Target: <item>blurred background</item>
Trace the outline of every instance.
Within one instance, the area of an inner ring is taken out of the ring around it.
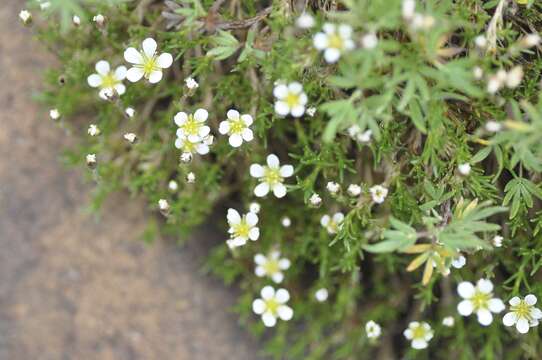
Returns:
[[[236,315],[230,310],[235,302],[235,291],[227,288],[219,281],[201,272],[204,255],[210,244],[225,240],[213,229],[199,232],[183,247],[176,246],[173,241],[162,240],[148,246],[139,239],[145,227],[145,218],[154,215],[144,213],[144,204],[121,194],[109,199],[99,218],[84,211],[93,185],[83,182],[83,167],[79,171],[64,168],[59,161],[62,148],[73,141],[49,119],[48,110],[39,106],[32,98],[40,89],[44,69],[56,61],[32,36],[32,31],[19,23],[18,14],[25,2],[21,0],[1,0],[0,8],[0,360],[119,359],[206,359],[259,359],[256,340],[238,326]]]

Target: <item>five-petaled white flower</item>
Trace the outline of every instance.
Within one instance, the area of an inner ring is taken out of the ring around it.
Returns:
[[[442,324],[447,327],[453,327],[455,323],[455,319],[451,316],[447,316],[442,320]]]
[[[459,314],[463,316],[468,316],[475,312],[477,316],[479,323],[484,326],[488,326],[492,323],[493,319],[492,313],[501,313],[505,308],[504,303],[500,299],[493,297],[493,285],[491,281],[487,279],[480,279],[475,286],[471,283],[466,281],[459,283],[457,290],[459,294],[464,300],[459,303],[457,307]]]
[[[243,140],[249,142],[253,140],[254,136],[252,130],[248,127],[253,123],[253,119],[251,115],[247,114],[240,115],[238,111],[231,109],[227,113],[227,120],[222,121],[219,125],[219,132],[224,135],[229,135],[229,144],[233,147],[237,147],[242,146]]]
[[[254,313],[261,315],[262,321],[266,327],[274,327],[278,318],[285,321],[290,320],[293,316],[293,311],[290,307],[286,305],[290,297],[289,292],[285,289],[278,289],[277,291],[271,286],[265,286],[261,291],[261,298],[253,300],[252,306]]]
[[[121,82],[126,78],[127,70],[126,66],[119,66],[113,72],[109,64],[106,60],[101,60],[96,63],[95,68],[97,73],[90,75],[87,79],[89,86],[96,88],[100,88],[99,95],[103,100],[107,100],[108,98],[106,94],[110,93],[111,94],[116,92],[119,96],[124,94],[126,90],[125,85]]]
[[[305,111],[305,105],[307,104],[308,98],[306,94],[304,93],[302,85],[298,82],[292,82],[287,85],[280,83],[275,86],[273,93],[276,99],[275,106],[275,112],[281,116],[286,116],[290,114],[294,117],[301,117]]]
[[[231,249],[245,245],[249,239],[255,242],[259,237],[260,233],[258,227],[256,226],[258,222],[258,217],[255,213],[251,212],[241,216],[235,209],[229,208],[227,214],[227,222],[228,220],[230,239],[226,242]]]
[[[381,334],[381,327],[379,324],[372,320],[371,320],[366,323],[365,328],[366,333],[368,338],[371,339],[377,339]]]
[[[256,254],[254,258],[255,264],[256,262],[255,273],[258,277],[262,277],[266,276],[272,279],[276,283],[281,283],[284,278],[283,270],[287,270],[291,264],[289,260],[285,258],[280,258],[281,255],[279,251],[273,250],[275,251],[271,251],[267,257],[262,254]]]
[[[157,54],[157,44],[155,40],[151,38],[147,38],[142,43],[142,52],[132,47],[125,50],[124,55],[125,60],[134,66],[127,71],[127,79],[132,82],[136,82],[142,79],[143,77],[151,83],[157,83],[162,79],[163,75],[162,70],[171,66],[173,62],[173,58],[171,54],[167,53]]]
[[[430,325],[426,322],[420,322],[414,321],[410,322],[408,327],[403,333],[406,339],[411,340],[411,347],[417,349],[423,349],[427,348],[429,342],[433,337],[433,332]]]
[[[374,202],[379,204],[383,203],[388,194],[388,189],[381,185],[375,185],[369,189],[369,191],[371,195]]]
[[[336,212],[332,217],[326,214],[327,215],[322,216],[321,221],[320,221],[322,226],[327,229],[328,233],[331,234],[335,234],[341,229],[343,221],[344,221],[344,214],[340,212]]]
[[[179,127],[176,133],[178,138],[185,138],[189,141],[193,143],[201,142],[204,138],[208,136],[210,132],[210,127],[205,125],[205,123],[208,117],[208,112],[204,109],[197,109],[194,114],[187,114],[184,112],[179,112],[175,115],[174,120],[175,124]]]
[[[250,175],[255,178],[258,178],[260,182],[254,189],[254,194],[258,197],[265,197],[269,192],[271,190],[277,198],[281,198],[285,196],[287,192],[286,188],[283,183],[284,179],[293,175],[294,169],[292,165],[286,165],[280,166],[280,162],[277,156],[271,153],[267,158],[267,165],[252,164],[250,167]]]
[[[325,288],[321,288],[317,290],[314,295],[316,300],[319,302],[323,302],[327,300],[329,295],[329,293],[327,289]]]
[[[323,24],[323,32],[320,32],[315,35],[313,41],[315,48],[320,51],[324,51],[324,57],[327,63],[335,63],[340,57],[343,52],[353,49],[355,45],[353,40],[351,39],[352,33],[352,28],[348,25],[343,24],[337,25],[329,23]]]
[[[534,306],[537,301],[536,295],[530,294],[523,299],[517,296],[513,297],[509,302],[510,306],[510,311],[503,318],[503,324],[508,327],[515,325],[518,332],[524,334],[528,332],[530,327],[538,326],[540,318],[542,320],[542,311]]]

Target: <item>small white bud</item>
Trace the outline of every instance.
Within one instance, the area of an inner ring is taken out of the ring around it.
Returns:
[[[158,204],[159,208],[161,212],[165,212],[169,211],[170,207],[168,201],[164,199],[159,199]]]
[[[98,14],[93,17],[93,22],[95,22],[98,27],[103,27],[105,23],[105,18],[102,14]]]
[[[483,35],[479,35],[475,37],[474,42],[476,46],[477,47],[481,49],[485,48],[487,45],[487,40],[485,36]]]
[[[415,13],[415,10],[416,4],[415,0],[404,0],[402,4],[402,15],[404,19],[408,20],[412,19]]]
[[[350,196],[355,197],[360,195],[362,190],[360,186],[356,184],[350,184],[347,189],[347,192]]]
[[[471,170],[471,165],[468,163],[458,164],[458,170],[460,174],[464,176],[468,176],[470,174]]]
[[[96,167],[97,163],[96,154],[87,154],[86,157],[86,162],[88,167],[92,169]]]
[[[90,136],[98,136],[100,133],[100,129],[94,124],[90,124],[88,129],[87,132]]]
[[[40,4],[40,8],[41,10],[45,10],[49,8],[51,4],[50,1],[45,1],[39,0]]]
[[[297,28],[306,29],[312,28],[315,24],[315,21],[312,15],[309,14],[304,12],[297,18],[296,23]]]
[[[193,157],[192,153],[188,152],[183,152],[180,156],[180,162],[183,163],[189,163],[191,162]]]
[[[513,68],[507,73],[505,82],[507,87],[511,89],[516,88],[521,83],[523,76],[523,70],[521,66],[516,66]]]
[[[453,317],[452,316],[448,316],[444,318],[443,317],[442,323],[444,326],[449,327],[453,327],[455,323],[455,321]]]
[[[79,26],[81,23],[81,19],[78,17],[80,16],[74,15],[72,19],[72,21],[75,26]]]
[[[134,143],[136,142],[137,138],[136,134],[132,133],[127,133],[123,135],[124,139],[133,144]]]
[[[249,206],[250,213],[251,212],[257,214],[260,212],[261,208],[260,204],[255,202],[252,202]]]
[[[27,25],[31,23],[32,21],[32,14],[27,10],[21,10],[19,14],[19,17],[23,24]]]
[[[322,201],[322,199],[319,194],[315,193],[313,193],[309,199],[310,206],[311,205],[315,207],[319,207],[321,205]]]
[[[178,183],[174,180],[170,180],[168,184],[168,187],[170,191],[175,192],[178,190]]]
[[[186,85],[189,90],[191,90],[195,89],[199,87],[199,85],[197,81],[191,77],[189,77],[184,80]]]
[[[291,225],[291,219],[288,217],[283,217],[281,221],[282,226],[286,228],[290,227]]]
[[[310,107],[306,109],[306,113],[311,117],[313,117],[315,114],[317,109],[315,108],[317,107]]]
[[[476,80],[478,80],[482,79],[483,75],[483,69],[481,67],[477,66],[476,65],[473,69],[473,75]]]
[[[51,109],[49,113],[51,119],[54,120],[58,120],[60,117],[61,116],[59,111],[57,110],[59,109]]]
[[[361,143],[369,143],[371,140],[372,134],[372,130],[367,130],[362,133],[361,133],[356,136],[356,140]]]
[[[315,299],[319,302],[325,302],[328,298],[329,294],[327,289],[325,288],[319,288],[315,293]]]
[[[189,183],[194,183],[196,180],[196,176],[193,172],[189,172],[186,177],[186,181]]]
[[[326,188],[331,194],[335,194],[340,190],[340,186],[338,183],[334,182],[328,182],[326,186]]]
[[[466,260],[465,256],[461,255],[454,259],[453,260],[451,264],[454,268],[459,269],[460,269],[465,266],[466,262]]]
[[[129,118],[133,118],[135,114],[135,110],[131,107],[129,107],[125,109],[125,113]]]
[[[362,43],[362,47],[366,49],[374,49],[378,44],[378,39],[375,33],[370,33],[362,36],[361,43]]]
[[[502,125],[498,122],[494,121],[488,121],[485,125],[485,129],[490,132],[498,132],[502,129]]]
[[[497,235],[493,238],[492,242],[495,247],[502,247],[503,237],[499,235]]]
[[[498,92],[501,88],[503,84],[503,81],[496,75],[492,75],[488,80],[487,84],[487,88],[486,88],[489,94],[494,94]]]

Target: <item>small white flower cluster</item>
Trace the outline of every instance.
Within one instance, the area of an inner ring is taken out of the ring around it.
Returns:
[[[487,90],[489,94],[495,94],[499,91],[504,87],[508,88],[513,89],[519,86],[523,78],[523,67],[519,65],[514,67],[509,71],[502,69],[498,70],[495,74],[489,77],[487,83]]]

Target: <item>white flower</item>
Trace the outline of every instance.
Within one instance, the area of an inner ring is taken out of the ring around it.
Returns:
[[[258,221],[258,217],[254,212],[249,212],[242,216],[235,209],[229,208],[227,214],[227,219],[229,227],[228,233],[230,234],[230,239],[226,242],[231,249],[245,245],[249,239],[253,241],[258,240],[260,234],[259,229],[257,226]]]
[[[408,327],[403,333],[406,339],[411,340],[411,347],[417,349],[423,349],[427,348],[429,342],[433,337],[433,332],[430,325],[426,322],[420,322],[414,321],[410,322]]]
[[[23,23],[24,24],[29,24],[32,20],[32,14],[27,10],[21,10],[19,14],[19,17]]]
[[[158,204],[160,210],[163,211],[168,211],[170,207],[168,201],[164,199],[159,199]]]
[[[127,75],[127,79],[132,82],[136,82],[143,78],[147,79],[151,83],[157,83],[162,79],[163,75],[162,70],[171,66],[173,62],[173,58],[171,54],[167,53],[157,54],[157,44],[155,40],[151,38],[147,38],[142,43],[142,52],[132,47],[125,50],[124,57],[127,62],[133,64],[133,67],[128,70]]]
[[[364,49],[374,49],[378,44],[378,39],[375,33],[369,33],[364,35],[363,35],[361,39],[361,43]]]
[[[50,118],[53,120],[58,120],[60,117],[61,116],[59,110],[57,109],[51,109],[49,113]]]
[[[326,189],[332,194],[336,194],[340,190],[340,186],[338,183],[329,181],[326,185]]]
[[[298,18],[296,21],[296,26],[302,29],[308,29],[313,27],[315,23],[313,16],[307,13],[303,12]]]
[[[210,132],[210,127],[205,125],[205,123],[208,117],[208,112],[204,109],[197,109],[194,114],[187,114],[184,112],[179,112],[175,115],[174,120],[175,124],[179,127],[176,133],[178,138],[186,138],[190,142],[194,143],[201,142],[204,138],[208,136]]]
[[[374,202],[379,204],[383,203],[388,194],[388,189],[381,185],[375,185],[369,189],[369,191],[371,195]]]
[[[323,32],[319,32],[314,36],[313,41],[315,48],[320,51],[324,51],[324,59],[329,63],[334,63],[338,61],[342,53],[343,53],[354,48],[355,44],[351,38],[352,34],[352,28],[348,25],[344,24],[338,25],[327,23],[323,25]]]
[[[291,219],[288,217],[283,217],[281,221],[282,226],[287,228],[291,226]]]
[[[368,338],[371,339],[377,339],[381,334],[381,326],[377,323],[372,320],[369,320],[365,325],[365,330]]]
[[[475,37],[474,42],[477,47],[481,49],[485,48],[487,45],[487,40],[485,36],[483,35],[479,35]]]
[[[253,123],[253,119],[251,115],[247,114],[240,115],[238,111],[231,109],[227,111],[227,120],[222,121],[219,125],[219,132],[224,135],[228,134],[229,138],[229,144],[233,147],[237,147],[242,146],[243,140],[249,142],[253,140],[254,136],[252,130],[248,127]]]
[[[93,22],[94,22],[99,26],[103,26],[105,22],[105,18],[102,14],[98,14],[94,16],[93,17]]]
[[[505,83],[507,87],[511,89],[515,88],[520,85],[521,82],[524,74],[523,71],[522,67],[518,65],[513,68],[508,72],[507,73]]]
[[[135,109],[132,108],[132,107],[128,107],[125,109],[125,113],[129,118],[133,118],[135,114]]]
[[[267,257],[261,254],[255,254],[254,261],[256,265],[255,270],[256,276],[261,277],[265,276],[271,279],[277,284],[282,282],[284,278],[283,272],[289,268],[291,264],[289,260],[285,258],[280,258],[281,255],[279,251],[271,251]]]
[[[38,0],[39,5],[40,3],[40,8],[41,10],[45,10],[49,8],[51,4],[50,1]]]
[[[188,89],[191,90],[195,89],[199,87],[199,85],[197,81],[191,77],[187,77],[184,81]]]
[[[178,183],[174,180],[170,180],[168,184],[168,187],[170,191],[174,192],[178,190]]]
[[[317,107],[310,107],[306,109],[306,113],[311,117],[313,117],[315,114],[317,109],[315,108]]]
[[[367,143],[371,141],[372,133],[372,129],[371,131],[370,129],[358,134],[357,133],[356,140],[359,142],[363,143]]]
[[[95,167],[97,162],[96,155],[97,154],[87,154],[86,156],[86,160],[87,166],[91,167],[89,168],[93,168]]]
[[[464,176],[468,176],[470,174],[471,170],[471,165],[468,163],[463,163],[458,165],[458,170],[460,174]]]
[[[72,17],[72,21],[75,26],[79,26],[81,24],[81,20],[79,16],[75,15]]]
[[[254,299],[252,306],[253,312],[261,316],[263,322],[266,327],[274,327],[278,318],[285,321],[290,320],[293,316],[293,311],[290,307],[286,305],[290,297],[289,292],[284,289],[278,289],[275,293],[275,289],[271,286],[265,286],[261,291],[261,299]]]
[[[503,237],[499,235],[496,235],[493,239],[492,241],[494,246],[497,247],[502,247],[502,245]]]
[[[454,268],[459,269],[460,269],[465,266],[466,262],[466,260],[465,256],[461,255],[454,259],[453,260],[451,264]]]
[[[322,216],[322,217],[320,222],[323,227],[326,228],[329,234],[335,234],[341,229],[343,221],[344,221],[344,214],[340,212],[336,212],[332,217],[326,214],[327,215]]]
[[[453,317],[452,316],[448,316],[444,318],[443,317],[442,323],[444,326],[449,327],[453,327],[455,323],[455,321]]]
[[[292,165],[285,165],[281,166],[278,157],[271,153],[267,158],[267,165],[252,164],[250,167],[250,175],[255,178],[258,178],[260,182],[254,189],[254,194],[258,197],[265,197],[269,192],[271,190],[277,198],[281,198],[285,196],[287,192],[286,188],[283,184],[284,178],[287,178],[293,175],[294,169]]]
[[[481,67],[477,66],[476,65],[473,69],[473,75],[475,79],[480,80],[483,76],[483,69]]]
[[[312,206],[317,207],[321,205],[322,201],[322,199],[319,194],[315,193],[313,193],[309,199],[309,202]]]
[[[189,172],[186,176],[186,179],[187,183],[194,183],[196,180],[196,176],[193,172]]]
[[[100,133],[100,131],[98,127],[94,124],[90,124],[88,129],[87,132],[90,136],[98,136]]]
[[[134,143],[137,139],[137,138],[136,134],[132,133],[127,133],[123,135],[124,139],[131,143]]]
[[[528,332],[530,327],[538,326],[540,318],[542,320],[542,311],[534,306],[537,301],[536,295],[530,294],[523,299],[517,296],[513,297],[509,302],[510,306],[510,311],[503,318],[503,324],[508,327],[515,325],[518,332],[524,334]]]
[[[499,313],[505,309],[504,303],[499,299],[493,297],[493,285],[491,281],[486,279],[480,279],[475,286],[471,283],[466,281],[459,283],[457,290],[459,294],[464,300],[459,303],[457,307],[459,314],[463,316],[468,316],[475,312],[477,316],[479,323],[484,326],[488,326],[492,323],[493,319],[492,313]]]
[[[255,202],[252,202],[249,206],[249,210],[254,213],[257,214],[260,212],[261,208],[260,204]]]
[[[325,302],[328,298],[329,294],[327,289],[325,288],[321,288],[317,290],[314,295],[316,300],[319,302]]]
[[[539,34],[533,33],[531,34],[527,34],[520,42],[520,44],[524,47],[530,48],[531,47],[536,46],[540,43],[541,39]]]
[[[356,184],[350,184],[347,189],[347,192],[350,196],[355,197],[360,195],[362,190],[360,186]]]
[[[308,100],[308,96],[304,93],[302,85],[298,82],[292,82],[287,85],[280,83],[275,86],[273,93],[276,99],[274,108],[276,113],[281,116],[286,116],[290,114],[294,117],[301,117],[305,111],[305,106]]]
[[[402,4],[402,15],[404,19],[409,20],[414,16],[415,12],[416,3],[415,0],[404,0]]]
[[[494,121],[488,121],[485,125],[485,129],[490,132],[498,132],[502,129],[502,125],[498,122]]]
[[[90,75],[87,79],[89,86],[96,88],[100,88],[99,95],[103,100],[108,100],[107,91],[113,94],[116,92],[119,96],[124,94],[126,90],[125,86],[122,82],[126,76],[127,70],[125,66],[120,66],[115,69],[115,71],[112,71],[108,62],[104,60],[101,60],[96,63],[95,68],[97,73]]]

